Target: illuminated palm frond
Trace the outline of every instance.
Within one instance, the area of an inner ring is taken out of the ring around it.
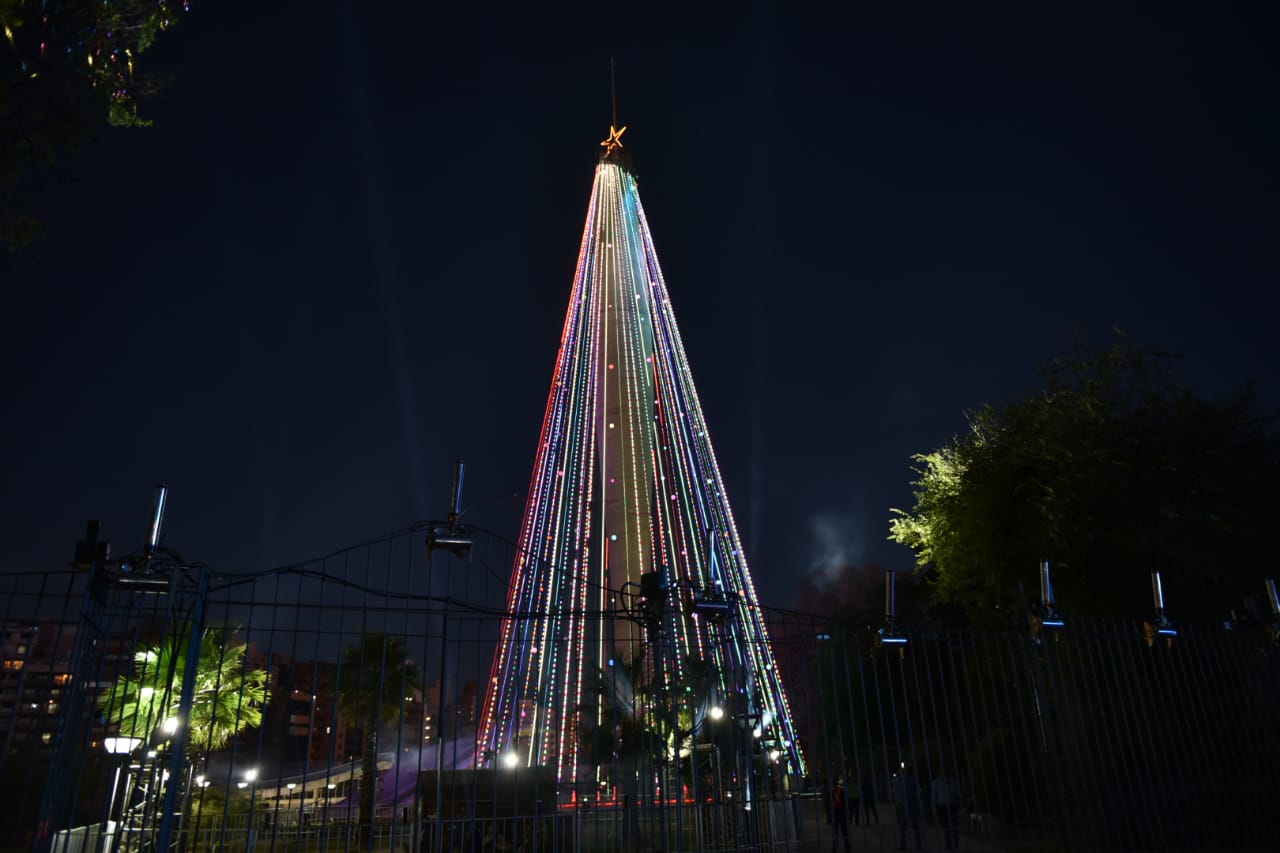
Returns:
[[[201,639],[189,723],[188,749],[195,754],[223,748],[240,730],[260,726],[267,698],[267,671],[260,669],[251,669],[244,657],[244,642],[233,640],[223,629],[207,629]],[[132,674],[121,677],[98,701],[106,723],[121,735],[146,739],[166,736],[166,721],[173,720],[178,724],[182,685],[188,657],[188,639],[168,638],[160,643],[143,647],[135,653]]]

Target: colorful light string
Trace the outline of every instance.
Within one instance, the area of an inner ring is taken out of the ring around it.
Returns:
[[[597,727],[611,724],[595,685],[628,650],[645,647],[644,677],[670,692],[692,690],[695,671],[706,674],[701,690],[739,704],[763,740],[778,749],[789,773],[806,772],[786,696],[720,473],[634,177],[615,149],[607,148],[596,170],[577,266],[530,485],[508,599],[509,618],[503,622],[486,693],[478,752],[500,765],[549,766],[562,782],[577,775],[580,714],[592,714]],[[624,611],[624,589],[639,589],[647,573],[667,590],[664,608],[647,624]],[[634,711],[643,718],[657,691],[650,690]],[[709,616],[696,602],[714,602],[722,617]]]

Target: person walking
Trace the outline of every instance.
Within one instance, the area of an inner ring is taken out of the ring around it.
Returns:
[[[860,820],[861,802],[862,796],[860,784],[857,779],[851,776],[846,787],[846,793],[855,826],[860,825]]]
[[[954,851],[959,849],[958,828],[958,813],[960,806],[960,793],[958,783],[940,769],[938,774],[931,783],[930,790],[933,807],[937,822],[944,835],[945,850]]]
[[[836,853],[836,848],[837,837],[842,835],[845,853],[851,853],[851,848],[848,823],[848,799],[844,780],[841,776],[830,790],[828,802],[828,822],[832,827],[832,853]]]
[[[894,790],[899,844],[897,849],[907,851],[907,840],[909,832],[913,832],[916,850],[924,850],[923,836],[920,824],[921,814],[921,803],[919,783],[910,763],[904,763],[897,777]]]
[[[872,776],[866,775],[861,784],[861,799],[864,815],[868,826],[871,825],[873,816],[875,825],[879,824],[876,788]]]

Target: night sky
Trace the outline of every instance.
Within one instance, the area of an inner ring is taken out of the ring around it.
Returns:
[[[1,266],[0,354],[5,394],[0,489],[0,572],[64,568],[88,518],[101,518],[117,553],[143,543],[156,481],[170,483],[167,543],[220,571],[252,571],[306,559],[446,512],[453,459],[466,459],[465,521],[516,536],[601,141],[610,125],[609,57],[618,59],[618,112],[721,465],[764,604],[791,605],[801,576],[840,563],[909,568],[911,553],[886,541],[889,507],[912,505],[910,454],[931,450],[965,429],[964,410],[1035,389],[1040,363],[1070,350],[1077,330],[1100,349],[1119,327],[1140,346],[1185,354],[1185,377],[1211,396],[1256,378],[1276,405],[1280,92],[1274,22],[1256,4],[1023,4],[883,3],[843,11],[783,4],[588,4],[569,11],[559,5],[198,2],[141,64],[178,75],[169,94],[145,107],[154,128],[106,131],[37,188],[49,233]]]

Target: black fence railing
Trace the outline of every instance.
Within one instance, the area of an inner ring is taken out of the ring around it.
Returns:
[[[868,626],[791,612],[768,611],[770,630],[808,767],[803,776],[786,768],[754,719],[733,715],[686,726],[639,673],[628,713],[608,704],[573,778],[558,780],[545,768],[507,768],[475,743],[513,555],[510,544],[478,533],[468,552],[427,551],[421,526],[311,562],[252,576],[185,577],[175,583],[133,583],[118,570],[0,576],[0,743],[0,847],[44,851],[221,850],[296,851],[358,850],[894,850],[1271,850],[1280,845],[1280,818],[1274,805],[1280,754],[1280,651],[1265,626],[1255,623],[1181,624],[1176,638],[1150,634],[1140,622],[1073,617],[1057,629],[948,632],[906,625],[895,645]],[[619,738],[640,732],[643,748],[627,751]]]

